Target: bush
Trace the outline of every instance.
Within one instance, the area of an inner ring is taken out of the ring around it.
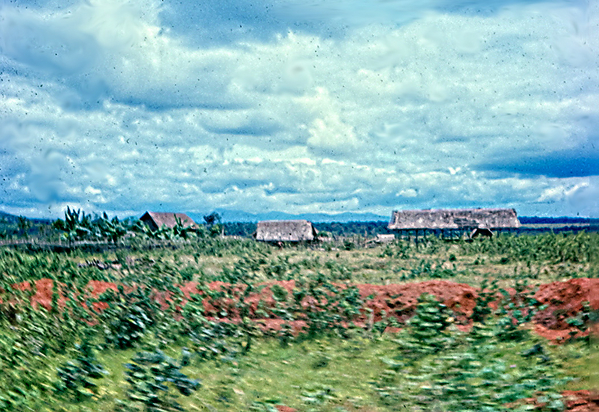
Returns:
[[[106,343],[111,346],[121,349],[129,348],[137,345],[144,335],[155,323],[157,313],[160,309],[155,301],[152,299],[150,290],[147,288],[135,287],[131,292],[125,292],[123,286],[119,285],[117,293],[110,288],[100,296],[100,302],[108,303],[108,308],[102,312],[100,318],[102,322]]]
[[[447,331],[452,322],[452,315],[445,305],[439,302],[435,296],[425,293],[419,297],[415,315],[409,320],[405,338],[401,340],[401,350],[407,357],[412,358],[418,357],[427,354],[435,353],[446,348],[451,343],[451,338]]]
[[[76,345],[76,349],[78,353],[77,359],[73,361],[69,361],[57,368],[57,373],[59,380],[56,384],[56,392],[60,394],[67,394],[76,401],[82,401],[90,398],[97,393],[97,384],[91,379],[98,379],[103,377],[107,372],[97,361],[92,347],[86,340],[80,345]]]
[[[127,400],[120,402],[120,411],[137,411],[142,410],[150,412],[175,411],[181,411],[185,410],[176,401],[176,394],[171,391],[173,387],[179,393],[185,396],[189,396],[200,387],[200,381],[191,379],[182,373],[180,369],[188,364],[190,355],[184,351],[182,357],[179,362],[167,356],[162,351],[158,350],[154,352],[140,352],[132,359],[132,363],[126,364],[125,380],[129,385],[127,392]]]

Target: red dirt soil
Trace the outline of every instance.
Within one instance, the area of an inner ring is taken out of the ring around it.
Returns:
[[[400,321],[404,321],[410,318],[414,313],[419,296],[424,293],[429,293],[438,297],[445,305],[459,314],[465,319],[472,314],[477,294],[476,289],[468,285],[441,280],[402,284],[380,285],[362,284],[355,285],[358,289],[362,299],[366,302],[365,307],[371,309],[374,322],[381,320],[383,310],[390,316],[395,316]],[[295,281],[279,281],[262,284],[264,288],[258,293],[251,294],[245,301],[251,305],[252,314],[257,309],[258,303],[262,302],[263,308],[270,309],[275,307],[275,302],[270,287],[275,284],[279,285],[291,293],[295,287]],[[222,300],[217,302],[209,299],[205,304],[206,314],[210,316],[216,316],[221,309],[229,309],[230,301]],[[197,283],[191,282],[180,288],[188,299],[191,293],[197,293]],[[211,290],[217,291],[229,285],[222,282],[213,282],[208,285]],[[308,298],[302,302],[303,306],[310,306],[313,302]],[[343,284],[336,284],[337,288],[342,289],[348,286]],[[241,293],[243,289],[239,288],[235,290]]]
[[[465,284],[442,280],[424,282],[384,285],[360,284],[356,285],[368,311],[364,311],[359,323],[374,322],[381,320],[383,310],[389,316],[395,316],[400,322],[404,322],[414,314],[418,298],[423,293],[433,294],[449,308],[456,313],[456,323],[466,329],[476,301],[477,289]],[[567,338],[573,328],[565,322],[567,318],[574,316],[582,310],[583,302],[587,301],[593,310],[599,310],[599,279],[581,278],[541,285],[534,297],[541,303],[549,306],[535,315],[534,322],[534,330],[540,335],[553,341],[558,341]],[[295,281],[266,282],[260,292],[249,294],[245,301],[250,304],[250,317],[264,322],[266,329],[279,329],[281,321],[270,311],[276,304],[271,291],[271,286],[277,284],[291,293],[295,287]],[[240,317],[232,299],[213,299],[206,297],[203,302],[206,316],[217,318],[222,310],[227,310],[229,318],[234,319]],[[35,282],[35,292],[30,300],[34,306],[41,305],[47,309],[51,309],[52,297],[52,279],[40,279]],[[96,298],[109,289],[117,290],[117,286],[113,283],[91,280],[87,287],[91,297]],[[198,283],[190,282],[180,287],[186,300],[194,293],[206,294],[197,289]],[[154,295],[157,301],[165,305],[170,298],[169,293],[155,291]],[[212,291],[218,291],[231,286],[221,282],[212,282],[207,287]],[[67,292],[64,285],[59,285],[59,306],[64,307]],[[20,290],[31,290],[31,282],[22,282],[14,287]],[[256,313],[259,303],[269,316],[265,319]],[[307,307],[315,303],[314,298],[305,298],[302,302],[303,307]],[[107,303],[99,302],[94,304],[94,308],[101,310],[107,307]],[[236,286],[232,289],[241,296],[244,287]],[[346,288],[348,285],[338,284],[338,289]]]
[[[563,397],[562,400],[564,403],[566,411],[583,412],[599,412],[599,393],[587,390],[582,390],[574,391],[568,390],[561,393]],[[539,403],[536,398],[523,399],[525,404],[532,406],[536,410],[542,410],[546,405],[546,403]],[[521,404],[517,402],[512,404],[506,405],[511,408],[516,408]]]
[[[384,310],[387,315],[396,317],[400,322],[404,322],[414,314],[418,298],[423,292],[434,295],[449,308],[455,312],[457,323],[466,329],[477,298],[477,290],[469,285],[440,280],[424,282],[386,285],[374,285],[364,284],[356,285],[367,309],[357,323],[363,324],[380,320]],[[535,315],[533,320],[536,333],[555,342],[567,339],[570,331],[576,330],[566,323],[566,319],[577,315],[583,309],[583,302],[588,302],[593,310],[599,310],[599,279],[581,278],[541,285],[535,295],[536,300],[549,307]],[[291,293],[295,287],[295,281],[282,281],[263,284],[264,288],[258,293],[251,293],[245,301],[250,304],[250,315],[266,330],[278,330],[284,322],[269,311],[276,305],[270,286],[277,284]],[[581,391],[565,391],[563,395],[568,411],[583,412],[599,412],[599,392]],[[203,301],[206,317],[217,319],[221,310],[226,309],[229,314],[228,322],[240,319],[231,299],[213,299],[206,297]],[[52,304],[53,284],[51,279],[42,279],[35,282],[35,292],[30,299],[33,306],[40,305],[50,310]],[[90,281],[87,287],[91,298],[96,298],[109,289],[117,290],[116,284],[102,281]],[[194,293],[206,294],[197,289],[198,283],[190,282],[180,287],[186,300]],[[169,293],[155,291],[154,298],[165,306],[170,298]],[[231,286],[220,282],[213,282],[207,286],[212,291],[220,291]],[[59,285],[59,307],[64,307],[66,301],[64,285]],[[20,291],[31,290],[31,282],[24,282],[13,286]],[[269,318],[265,319],[255,315],[260,301],[263,310],[269,314]],[[301,320],[295,320],[291,326],[297,332],[306,324]],[[280,412],[293,412],[295,409],[285,406],[276,406]],[[96,302],[93,308],[101,310],[106,308],[107,304],[103,302]],[[315,303],[313,299],[307,298],[301,302],[304,307]],[[240,296],[243,292],[242,286],[232,288]],[[591,328],[595,333],[599,332],[599,324],[594,324]],[[342,290],[347,285],[335,285]]]
[[[565,391],[561,394],[565,397],[564,398],[566,406],[566,410],[570,411],[581,412],[599,412],[599,392],[593,392],[586,390],[581,390],[579,391]]]
[[[547,309],[537,313],[534,319],[535,325],[535,331],[540,335],[550,340],[555,341],[567,338],[571,330],[576,330],[566,323],[566,319],[575,316],[582,310],[584,301],[589,302],[592,309],[599,310],[599,279],[580,278],[561,282],[555,282],[548,284],[541,285],[535,297],[540,303],[548,305]]]

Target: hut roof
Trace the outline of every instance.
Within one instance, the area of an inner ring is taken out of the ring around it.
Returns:
[[[438,209],[439,210],[432,209],[430,210],[418,210],[396,211],[393,212],[388,228],[397,230],[438,229],[468,229],[479,228],[498,229],[519,228],[520,224],[515,209],[450,209],[446,210]]]
[[[310,241],[314,240],[318,233],[311,222],[306,220],[287,220],[283,221],[264,221],[258,222],[256,232],[254,236],[256,240],[270,242],[285,241],[289,242]]]
[[[148,211],[140,218],[143,222],[149,225],[154,230],[161,227],[164,225],[169,228],[172,228],[176,226],[176,219],[179,219],[184,227],[188,227],[197,228],[197,224],[187,215],[183,213],[155,212],[150,212]]]

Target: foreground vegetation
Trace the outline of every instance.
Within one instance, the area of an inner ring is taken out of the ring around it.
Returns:
[[[138,246],[93,254],[76,249],[66,254],[0,249],[1,296],[0,315],[0,410],[95,411],[166,411],[175,410],[272,411],[285,405],[301,411],[443,411],[564,410],[568,400],[560,394],[566,389],[592,389],[598,386],[597,349],[598,343],[585,335],[598,315],[590,305],[568,320],[574,331],[564,344],[554,345],[530,331],[534,313],[544,309],[534,298],[534,286],[558,280],[599,277],[599,235],[595,233],[525,236],[500,236],[491,240],[447,243],[432,237],[418,245],[401,241],[368,249],[350,239],[314,247],[297,246],[280,249],[250,241],[215,238],[208,232],[190,239],[178,236],[179,247],[149,250]],[[407,323],[387,312],[376,316],[364,309],[366,297],[358,293],[357,283],[388,284],[440,279],[462,282],[482,288],[468,322],[458,308],[449,308],[432,295],[421,294]],[[272,301],[251,302],[248,298],[260,292],[268,280],[294,281],[294,288],[271,287]],[[94,296],[88,289],[90,281],[114,282],[119,287]],[[26,283],[42,279],[52,279],[44,301]],[[179,287],[192,280],[198,293],[188,300]],[[206,302],[224,302],[207,312]],[[208,287],[215,281],[224,282],[220,288]],[[168,290],[170,299],[156,292]],[[31,308],[30,300],[43,303]],[[266,327],[277,318],[277,327]]]

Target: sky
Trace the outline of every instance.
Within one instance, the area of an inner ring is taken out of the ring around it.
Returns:
[[[368,212],[390,217],[392,210],[431,208],[493,207],[515,208],[519,215],[599,217],[599,5],[598,1],[454,0],[42,0],[34,1],[0,0],[0,211],[33,217],[59,217],[67,206],[130,217],[148,210],[205,213],[215,210],[302,213]]]

